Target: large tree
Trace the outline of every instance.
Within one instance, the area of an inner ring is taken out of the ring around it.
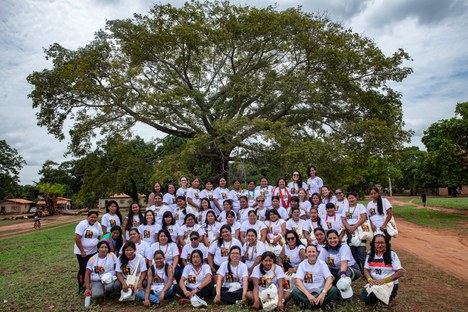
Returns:
[[[366,146],[370,153],[391,151],[408,138],[403,129],[400,94],[390,88],[388,82],[401,82],[412,70],[401,64],[410,57],[401,49],[386,57],[372,40],[359,35],[323,17],[304,12],[300,8],[278,11],[271,7],[261,9],[233,5],[226,2],[201,2],[191,1],[179,8],[168,5],[155,5],[147,16],[136,15],[131,19],[109,21],[105,29],[97,32],[94,40],[83,48],[70,50],[56,43],[45,50],[46,58],[53,60],[53,68],[32,73],[27,79],[34,88],[30,95],[34,108],[39,108],[38,123],[60,139],[64,139],[63,126],[66,119],[73,119],[69,149],[76,155],[81,155],[89,149],[91,140],[97,133],[110,136],[117,134],[130,135],[135,123],[143,123],[167,134],[196,141],[204,157],[209,157],[213,175],[226,175],[235,149],[247,152],[259,147],[277,143],[278,135],[288,129],[303,141],[312,138],[339,140],[356,149]]]
[[[10,146],[5,140],[0,140],[0,199],[5,199],[3,198],[14,196],[19,193],[21,188],[19,185],[19,173],[22,168],[26,163],[22,156],[18,154],[18,151]]]
[[[456,117],[436,122],[430,125],[428,129],[424,131],[424,135],[422,141],[426,146],[428,153],[428,161],[437,173],[439,180],[440,186],[444,186],[449,188],[453,196],[457,196],[457,187],[468,184],[468,102],[457,103],[455,114],[456,112]]]

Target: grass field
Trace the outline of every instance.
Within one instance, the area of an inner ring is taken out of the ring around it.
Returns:
[[[426,205],[431,206],[435,206],[448,208],[457,209],[468,210],[468,197],[449,198],[429,197],[428,196],[426,203]],[[418,204],[422,204],[421,198],[417,198],[413,202]]]
[[[444,229],[451,229],[458,233],[461,233],[467,231],[466,223],[467,219],[466,217],[438,211],[419,208],[409,205],[403,206],[398,206],[393,209],[393,213],[398,216],[402,217],[407,220],[413,223],[420,225],[427,226]]]

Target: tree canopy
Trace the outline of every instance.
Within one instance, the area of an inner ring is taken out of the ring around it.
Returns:
[[[14,196],[18,187],[19,179],[19,173],[22,168],[26,163],[22,156],[18,154],[18,151],[14,148],[10,147],[6,140],[0,140],[0,199],[8,197]]]
[[[304,12],[298,7],[279,12],[273,7],[259,9],[222,2],[203,2],[191,1],[178,8],[168,5],[155,5],[147,15],[135,15],[130,19],[109,21],[104,29],[97,32],[94,40],[82,48],[71,50],[56,43],[45,50],[46,58],[52,60],[53,68],[31,73],[27,79],[34,88],[30,95],[37,112],[38,124],[60,139],[64,139],[64,121],[73,120],[69,150],[77,156],[85,154],[91,146],[91,139],[99,134],[111,137],[116,135],[131,136],[135,124],[142,123],[169,135],[190,140],[183,146],[200,151],[198,156],[207,158],[213,175],[227,176],[230,161],[286,140],[284,136],[289,136],[299,142],[314,140],[341,146],[335,153],[357,150],[367,154],[384,155],[401,146],[409,137],[403,129],[400,95],[389,86],[389,82],[400,82],[412,71],[402,63],[410,57],[401,49],[386,57],[371,39],[361,36],[324,17]]]

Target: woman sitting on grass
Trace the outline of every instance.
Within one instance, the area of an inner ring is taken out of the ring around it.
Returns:
[[[145,258],[137,253],[135,243],[131,241],[127,241],[123,247],[123,253],[118,260],[116,267],[117,277],[120,282],[122,286],[122,291],[127,292],[131,288],[133,295],[138,290],[143,291],[143,283],[146,277],[147,270]],[[127,279],[130,275],[140,276],[136,285],[129,284]]]
[[[398,279],[404,275],[404,270],[396,253],[392,250],[388,237],[382,234],[376,234],[372,239],[370,252],[367,256],[364,266],[364,274],[370,286],[389,284],[390,289],[393,284],[389,300],[393,300],[397,295],[398,289],[399,288]],[[369,295],[366,289],[362,290],[360,300],[367,304],[373,304],[378,301],[377,297],[372,293]]]
[[[154,254],[154,258],[147,272],[147,286],[145,291],[138,289],[135,296],[144,301],[144,305],[148,307],[152,304],[158,304],[161,306],[167,304],[168,300],[173,297],[173,287],[172,283],[173,279],[173,271],[172,266],[166,263],[163,251],[157,250]]]
[[[89,259],[86,267],[85,282],[85,290],[84,292],[85,296],[91,295],[93,300],[104,298],[104,295],[119,292],[121,288],[121,284],[117,279],[115,268],[117,261],[117,257],[114,253],[110,252],[109,244],[105,241],[100,241],[97,246],[98,253]]]

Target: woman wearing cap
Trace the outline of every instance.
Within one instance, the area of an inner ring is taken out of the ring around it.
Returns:
[[[79,265],[79,270],[77,275],[78,285],[78,292],[81,294],[83,291],[84,281],[87,263],[92,256],[97,253],[97,245],[99,241],[99,237],[103,234],[101,225],[97,222],[98,216],[98,211],[89,211],[86,219],[82,221],[76,226],[75,231],[75,239],[74,252],[76,255]]]
[[[208,263],[211,269],[214,277],[222,263],[228,260],[229,252],[232,246],[237,246],[242,249],[242,245],[240,241],[232,237],[231,229],[229,225],[226,224],[221,227],[220,233],[220,237],[210,245],[208,252]]]
[[[386,227],[393,215],[393,211],[392,207],[390,203],[386,198],[382,198],[377,187],[373,187],[370,192],[372,200],[368,203],[367,208],[367,214],[369,218],[372,230],[375,232],[383,232],[390,240],[390,236],[387,231]]]
[[[295,277],[296,277],[296,286],[292,292],[292,297],[300,303],[304,304],[306,308],[311,309],[315,307],[327,306],[331,302],[337,299],[338,295],[338,289],[333,286],[333,277],[326,263],[318,258],[319,253],[315,245],[308,245],[306,248],[306,253],[307,259],[301,262],[298,267]]]
[[[204,244],[200,242],[200,237],[198,232],[194,231],[190,233],[190,239],[191,243],[184,246],[182,250],[180,258],[182,263],[184,267],[188,265],[189,262],[190,264],[190,257],[194,249],[200,250],[202,253],[202,259],[204,263],[207,263],[208,254],[208,250]]]
[[[84,292],[85,296],[91,295],[93,300],[99,299],[103,298],[105,294],[111,294],[120,291],[121,285],[116,276],[115,268],[117,261],[117,257],[110,250],[108,243],[105,241],[100,241],[97,246],[98,253],[89,259],[86,267],[85,282],[85,290]]]
[[[145,212],[145,215],[142,224],[138,226],[138,230],[141,234],[142,236],[142,240],[146,242],[150,245],[154,243],[156,240],[156,235],[160,228],[160,225],[155,224],[155,216],[153,211],[149,210]]]
[[[370,245],[371,247],[370,252],[367,256],[364,266],[364,275],[370,286],[377,285],[382,285],[393,282],[393,289],[390,296],[390,300],[392,300],[397,296],[398,288],[399,288],[398,279],[404,275],[404,270],[396,253],[391,248],[390,242],[387,236],[380,234],[376,234],[373,239]],[[360,297],[363,302],[367,304],[372,304],[378,301],[377,297],[373,293],[368,295],[367,290],[363,289]]]
[[[326,232],[326,245],[320,252],[319,259],[327,263],[331,272],[335,278],[336,281],[343,277],[349,276],[353,281],[357,279],[362,275],[359,267],[352,255],[350,248],[347,244],[342,244],[337,231],[333,229],[331,229]]]
[[[211,296],[213,290],[212,275],[211,270],[209,265],[203,263],[202,258],[203,256],[201,251],[197,249],[194,249],[190,257],[191,261],[184,269],[180,280],[178,284],[174,286],[174,292],[183,298],[189,299],[196,294],[199,298],[206,299]]]
[[[347,242],[351,249],[354,259],[358,262],[359,266],[362,270],[366,256],[366,241],[361,241],[357,234],[357,228],[365,222],[367,218],[366,209],[362,204],[357,203],[358,197],[357,193],[353,192],[347,193],[348,204],[345,209],[340,210],[340,214],[342,215],[342,222],[345,228],[347,236]]]
[[[249,277],[252,272],[254,267],[259,264],[261,260],[261,256],[265,251],[265,246],[262,241],[258,240],[257,233],[255,229],[249,229],[246,233],[247,240],[244,246],[244,261],[248,268]]]
[[[216,294],[214,299],[214,303],[219,304],[222,302],[229,304],[234,304],[239,301],[246,302],[246,296],[248,288],[248,270],[246,264],[240,262],[242,251],[240,247],[236,246],[232,246],[229,252],[229,257],[228,261],[223,262],[217,271]]]
[[[147,270],[145,258],[137,253],[135,243],[131,241],[127,241],[123,247],[123,253],[118,259],[116,266],[116,271],[117,277],[122,286],[122,290],[127,293],[130,288],[134,292],[137,290],[143,291],[143,283],[146,277]],[[139,276],[137,285],[127,285],[127,279],[129,275]]]
[[[256,309],[262,308],[262,304],[260,298],[261,293],[271,285],[276,285],[278,292],[278,309],[283,310],[284,308],[284,304],[291,298],[291,294],[283,289],[285,275],[283,269],[278,265],[276,265],[276,255],[272,252],[267,251],[262,254],[260,264],[255,267],[251,275],[253,282],[253,291],[249,291],[246,296],[249,303]]]
[[[151,254],[154,254],[158,249],[164,252],[165,258],[165,262],[172,267],[173,272],[176,279],[180,278],[181,269],[178,265],[179,261],[179,251],[177,246],[172,240],[171,236],[167,230],[162,229],[157,233],[158,242],[151,245]],[[148,259],[148,265],[151,265],[152,257]]]
[[[184,224],[179,228],[178,239],[178,245],[182,247],[190,243],[190,239],[189,236],[192,231],[196,231],[200,234],[200,238],[203,242],[205,233],[202,227],[198,224],[196,224],[196,218],[194,214],[190,213],[185,216],[184,220]]]
[[[152,304],[165,304],[173,295],[173,271],[171,266],[165,262],[165,255],[161,250],[157,250],[154,254],[154,257],[147,271],[147,286],[145,291],[141,290],[136,290],[136,297],[143,300],[145,306],[149,307]]]
[[[258,233],[260,234],[260,240],[265,240],[267,229],[264,223],[260,221],[258,221],[258,218],[255,210],[252,210],[248,212],[248,220],[243,222],[240,229],[240,241],[244,244],[247,240],[246,236],[247,230],[252,229],[253,229]]]
[[[104,234],[108,233],[113,226],[118,225],[116,226],[121,226],[122,222],[122,217],[118,203],[114,200],[110,200],[107,204],[106,208],[106,212],[103,216],[101,220],[102,229]]]

